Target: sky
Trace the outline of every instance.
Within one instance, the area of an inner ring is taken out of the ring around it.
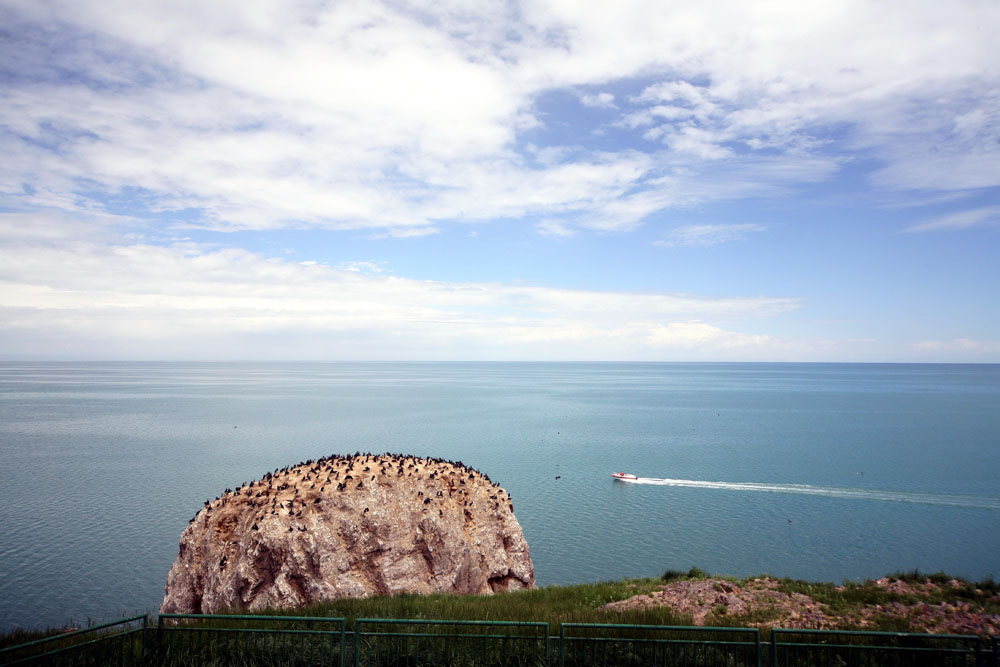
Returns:
[[[1000,362],[1000,4],[991,0],[881,2],[788,0],[432,2],[0,0],[0,360],[426,360]]]

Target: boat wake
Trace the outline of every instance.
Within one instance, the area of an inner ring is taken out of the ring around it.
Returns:
[[[622,480],[632,484],[637,484],[738,491],[794,494],[861,500],[911,503],[932,505],[1000,510],[1000,497],[928,493],[817,486],[798,484],[787,484],[740,482],[725,482],[661,478],[639,477],[633,480]]]

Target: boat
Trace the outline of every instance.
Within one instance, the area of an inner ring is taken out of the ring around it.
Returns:
[[[611,476],[616,479],[623,480],[637,480],[638,478],[636,475],[628,473],[622,472],[614,472]]]

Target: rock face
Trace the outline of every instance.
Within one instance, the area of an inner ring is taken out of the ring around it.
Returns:
[[[381,594],[446,592],[479,594],[534,586],[534,572],[527,545],[507,492],[490,481],[488,477],[459,463],[399,455],[358,454],[351,456],[333,456],[275,471],[207,503],[181,535],[179,554],[168,576],[161,613],[211,613],[227,609],[246,610],[300,606],[330,599]]]

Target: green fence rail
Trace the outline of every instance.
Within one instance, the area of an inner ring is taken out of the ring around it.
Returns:
[[[155,663],[165,665],[218,664],[302,666],[345,667],[345,622],[343,618],[237,615],[161,614],[150,653],[155,656]]]
[[[127,618],[0,649],[0,665],[51,665],[57,667],[85,667],[103,665],[132,665],[142,661],[148,618],[144,615]]]
[[[212,665],[242,667],[348,667],[353,658],[353,667],[740,667],[869,667],[1000,667],[1000,637],[873,632],[773,629],[769,642],[762,643],[758,629],[569,623],[561,624],[558,636],[550,637],[547,622],[462,621],[397,619],[357,619],[353,633],[348,633],[343,618],[235,615],[161,614],[156,625],[149,624],[146,616],[138,616],[0,649],[0,665],[51,665],[57,667]]]
[[[527,667],[548,665],[548,624],[541,622],[467,621],[380,619],[357,619],[355,626],[355,667],[414,667],[426,665],[447,665],[451,667]]]
[[[730,667],[760,667],[762,658],[759,630],[755,628],[745,629],[706,627],[564,623],[559,627],[560,667],[626,667],[687,666],[696,667],[714,665]]]
[[[805,667],[835,665],[846,667],[911,667],[927,666],[956,667],[983,667],[987,664],[981,638],[977,636],[851,631],[774,629],[771,635],[771,667]],[[997,665],[996,641],[994,637],[991,663]]]

